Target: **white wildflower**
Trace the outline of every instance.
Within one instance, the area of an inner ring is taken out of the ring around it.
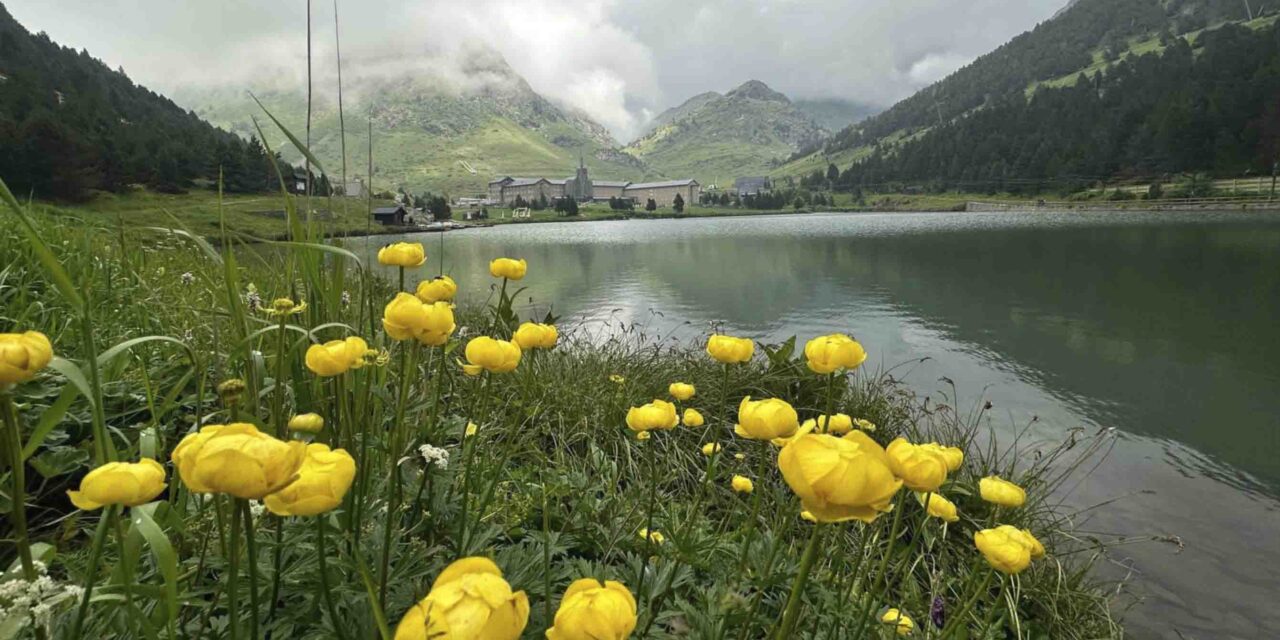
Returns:
[[[188,271],[181,274],[180,278],[182,283],[187,286],[192,285],[195,281],[195,277],[193,273]]]
[[[428,444],[424,444],[418,449],[425,462],[429,466],[433,464],[442,470],[447,469],[448,466],[449,452],[445,449],[433,446]]]
[[[347,291],[343,291],[340,298],[342,306],[345,307],[349,306],[351,303],[351,294]]]
[[[255,518],[261,517],[265,512],[265,507],[263,503],[255,501],[252,501],[249,503],[251,515]]]

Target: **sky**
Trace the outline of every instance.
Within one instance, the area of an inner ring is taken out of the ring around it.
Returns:
[[[485,46],[494,49],[542,95],[585,111],[621,140],[628,140],[655,114],[705,90],[726,91],[749,79],[757,79],[794,98],[840,98],[884,108],[941,78],[1049,17],[1067,2],[1062,0],[338,0],[344,83],[366,75],[393,74],[457,64],[462,52]],[[9,0],[5,6],[29,31],[44,31],[60,44],[86,50],[113,67],[122,67],[135,81],[166,94],[194,88],[232,88],[304,82],[306,65],[306,0]],[[329,86],[334,72],[334,0],[312,0],[313,68],[317,85]]]

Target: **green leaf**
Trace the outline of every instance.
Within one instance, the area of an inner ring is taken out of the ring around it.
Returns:
[[[326,173],[321,164],[310,151],[308,147],[304,144],[270,112],[251,91],[250,96],[266,114],[286,136],[305,158],[322,173]]]
[[[152,513],[159,503],[152,503],[130,509],[134,527],[141,533],[152,552],[165,583],[165,605],[168,625],[171,630],[177,616],[178,609],[177,582],[178,584],[177,556],[167,536],[154,519]]]
[[[58,356],[55,356],[50,363],[49,367],[67,378],[70,383],[83,395],[91,400],[94,396],[90,385],[82,370],[74,363]]]
[[[157,227],[140,227],[144,230],[170,234],[185,238],[196,244],[204,254],[217,264],[221,265],[223,260],[221,254],[207,241],[201,236],[194,233],[182,223],[180,219],[167,210],[162,210],[179,228]]]
[[[52,431],[61,421],[72,404],[81,394],[80,390],[74,385],[69,385],[64,387],[56,400],[43,413],[22,452],[24,460],[29,459],[41,445]]]
[[[168,342],[182,347],[191,362],[195,363],[195,353],[185,342],[172,337],[159,335],[153,335],[130,339],[113,346],[100,354],[97,359],[100,367],[106,367],[116,357],[136,346],[150,342]]]
[[[0,199],[7,203],[19,220],[19,228],[38,258],[48,272],[53,283],[70,305],[79,313],[83,313],[85,306],[83,299],[58,259],[40,237],[24,209],[14,197],[4,182],[0,178]]]
[[[66,475],[78,470],[88,462],[90,457],[87,451],[78,448],[59,446],[45,451],[29,459],[28,464],[45,479]]]

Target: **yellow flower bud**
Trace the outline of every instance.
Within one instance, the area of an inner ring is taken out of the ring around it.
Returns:
[[[719,443],[709,442],[702,446],[701,453],[705,456],[710,456],[718,453],[723,449]]]
[[[445,344],[456,327],[452,306],[446,302],[437,302],[427,305],[413,295],[401,291],[384,309],[383,325],[389,337],[395,340],[415,339],[425,346],[439,346]]]
[[[1026,492],[1022,487],[993,475],[981,479],[979,483],[980,494],[983,500],[1005,507],[1017,508],[1024,505],[1026,497]]]
[[[343,374],[351,369],[363,366],[365,354],[368,350],[368,345],[364,340],[358,337],[349,337],[343,340],[335,340],[320,344],[314,344],[309,347],[305,355],[305,363],[309,370],[322,377],[330,377]]]
[[[646,528],[641,528],[638,533],[641,540],[647,540],[656,545],[661,545],[665,543],[665,536],[660,531],[656,530],[651,532]]]
[[[630,407],[626,417],[626,424],[632,431],[667,430],[672,429],[678,424],[679,420],[674,404],[660,399],[656,399],[649,403],[636,407]]]
[[[552,325],[527,322],[520,325],[513,335],[513,340],[522,350],[539,349],[550,349],[554,348],[558,339],[558,330]]]
[[[648,441],[651,437],[651,431],[643,431],[636,433],[635,437],[639,441]]]
[[[633,596],[625,586],[615,581],[601,582],[595,579],[586,578],[574,581],[565,592],[554,618],[554,625],[545,632],[547,640],[624,640],[630,637],[637,623],[637,605]]]
[[[749,439],[764,440],[789,437],[799,429],[798,412],[788,403],[777,398],[757,401],[752,401],[749,395],[741,401],[739,408],[738,422],[735,426],[735,432],[738,436]]]
[[[13,333],[0,333],[0,387],[30,380],[52,360],[53,354],[52,346],[48,338],[42,333],[35,331],[28,331],[21,334]]]
[[[676,382],[669,385],[668,391],[671,396],[680,401],[686,401],[691,398],[696,394],[696,389],[694,385],[680,382]]]
[[[904,613],[900,612],[898,608],[889,608],[881,617],[881,623],[896,627],[896,634],[904,636],[910,634],[913,630],[915,625],[911,618]]]
[[[876,432],[877,426],[873,423],[868,420],[859,418],[859,419],[854,420],[854,425],[860,429],[867,432]]]
[[[946,462],[949,473],[959,469],[963,463],[964,455],[963,451],[956,447],[943,446],[936,443],[927,443],[929,444],[918,445],[923,449],[934,452],[942,457]]]
[[[852,430],[854,424],[852,418],[846,414],[838,413],[833,416],[821,415],[815,421],[818,433],[828,433],[834,435],[842,435]]]
[[[802,510],[800,514],[801,519],[813,523],[817,523],[818,521],[816,517],[813,513],[807,510]]]
[[[687,408],[683,413],[682,418],[682,422],[685,426],[692,427],[699,427],[705,425],[705,420],[702,414],[693,408]]]
[[[475,435],[478,431],[478,426],[473,422],[468,422],[464,431],[464,437],[471,437]]]
[[[264,502],[266,507],[271,513],[282,516],[311,516],[327,512],[340,505],[351,485],[357,468],[354,459],[343,449],[330,450],[327,445],[314,443],[306,446],[306,454],[297,480],[281,490],[266,496]]]
[[[381,265],[409,268],[419,267],[425,263],[426,255],[422,243],[411,243],[399,242],[382,247],[378,253],[378,260]]]
[[[493,277],[511,280],[520,280],[525,277],[527,270],[527,262],[523,259],[517,260],[509,258],[498,258],[490,262],[490,272]]]
[[[416,295],[421,301],[427,304],[432,304],[436,302],[449,302],[456,296],[457,286],[453,279],[448,276],[439,276],[430,280],[421,281],[417,286]]]
[[[512,590],[499,568],[489,559],[478,557],[469,557],[453,562],[438,576],[427,596],[407,612],[398,625],[394,636],[395,640],[515,640],[520,637],[528,621],[529,605],[525,592]]]
[[[235,423],[228,425],[211,425],[185,437],[174,450],[172,458],[184,483],[195,493],[222,493],[245,499],[260,499],[283,488],[295,480],[306,453],[306,444],[295,441],[286,443],[260,432],[253,424]]]
[[[863,432],[852,431],[842,437],[827,435],[806,435],[784,446],[779,456],[778,465],[787,484],[800,499],[803,507],[820,522],[839,522],[856,519],[869,523],[891,508],[891,500],[903,484],[890,470],[888,453]]]
[[[620,385],[625,383],[626,379],[622,376],[618,374],[612,374],[607,378],[614,383]]]
[[[949,522],[957,522],[959,518],[956,505],[950,500],[938,493],[926,493],[916,492],[916,497],[922,506],[926,506],[928,515]]]
[[[477,375],[483,370],[492,373],[506,373],[514,370],[520,362],[521,356],[521,349],[515,342],[500,340],[485,336],[481,336],[470,340],[465,349],[465,355],[468,363],[463,366],[464,372],[470,375]]]
[[[993,529],[986,529],[974,533],[974,544],[991,567],[1002,573],[1013,575],[1019,573],[1028,567],[1036,550],[1042,556],[1044,547],[1029,533],[1009,525],[1001,525]]]
[[[317,433],[321,431],[325,424],[324,418],[318,414],[314,413],[304,413],[292,417],[287,424],[290,431],[310,433]]]
[[[731,488],[736,492],[746,494],[751,494],[754,489],[754,484],[752,480],[742,475],[734,475],[731,480]]]
[[[93,469],[82,479],[79,490],[67,491],[67,495],[76,507],[83,510],[95,510],[106,505],[122,505],[132,507],[150,502],[166,489],[165,470],[161,464],[151,458],[143,458],[138,463],[110,462]]]
[[[807,342],[804,350],[808,367],[814,372],[820,374],[829,374],[839,370],[853,369],[861,365],[867,358],[867,354],[860,344],[848,336],[840,334],[834,334],[815,338]]]
[[[886,450],[890,461],[890,467],[909,489],[921,492],[935,492],[947,478],[948,464],[946,459],[939,453],[921,446],[913,445],[900,436],[890,443]]]
[[[723,335],[714,335],[709,338],[706,350],[712,358],[722,363],[731,364],[744,363],[749,361],[754,351],[754,344],[751,340]]]
[[[216,388],[218,395],[226,402],[231,402],[237,399],[246,390],[246,385],[244,381],[240,379],[228,379],[218,384]]]

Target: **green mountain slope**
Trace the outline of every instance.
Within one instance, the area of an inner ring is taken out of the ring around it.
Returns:
[[[685,103],[658,116],[656,128],[629,144],[625,150],[665,176],[674,178],[693,177],[705,184],[731,184],[736,176],[766,174],[773,165],[807,145],[813,145],[829,133],[795,106],[786,96],[771,89],[762,82],[752,80],[723,95],[707,93],[696,96]]]
[[[461,78],[422,72],[351,81],[344,87],[348,179],[367,175],[368,131],[372,119],[374,189],[446,192],[454,196],[483,194],[489,181],[498,175],[571,176],[581,154],[595,178],[640,180],[651,175],[641,162],[619,151],[607,130],[584,115],[560,106],[537,94],[497,53],[477,49],[459,70]],[[262,112],[247,94],[237,91],[184,90],[174,95],[203,117],[243,135],[255,133],[252,118],[263,119]],[[311,147],[337,184],[341,171],[340,123],[336,100],[325,94],[313,100]],[[254,92],[267,108],[301,139],[305,135],[305,94],[291,89]],[[267,130],[267,139],[275,147],[283,146],[284,138]]]
[[[796,107],[815,121],[823,128],[829,131],[839,131],[878,113],[881,109],[871,105],[838,98],[812,98],[808,99],[798,99],[794,101]]]

